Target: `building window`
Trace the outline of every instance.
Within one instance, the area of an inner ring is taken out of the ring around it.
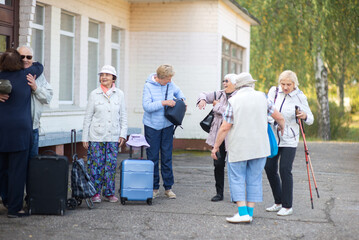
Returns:
[[[112,33],[111,56],[111,65],[116,68],[117,74],[117,78],[116,82],[118,88],[120,83],[120,77],[119,79],[120,73],[119,75],[120,69],[120,43],[121,35],[120,30],[116,29],[117,28],[112,28]]]
[[[99,24],[94,22],[89,22],[88,37],[88,90],[88,95],[96,88],[97,88],[99,78],[97,74],[99,70]]]
[[[44,21],[45,15],[44,10],[44,6],[38,5],[36,5],[34,17],[34,20],[31,26],[32,27],[31,46],[33,48],[34,54],[34,60],[43,63],[44,55]]]
[[[59,99],[60,103],[65,104],[73,104],[74,75],[74,34],[75,30],[74,19],[76,19],[72,15],[62,12],[61,15],[60,38],[60,80]]]
[[[243,68],[243,56],[244,48],[241,47],[223,38],[222,43],[222,80],[227,73],[233,73],[238,74],[242,72]]]

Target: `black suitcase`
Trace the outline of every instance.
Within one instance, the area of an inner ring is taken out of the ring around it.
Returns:
[[[52,151],[45,151],[47,154],[38,155],[29,161],[28,179],[27,183],[28,205],[29,214],[45,214],[64,215],[67,204],[68,180],[69,164],[66,156],[58,155]]]

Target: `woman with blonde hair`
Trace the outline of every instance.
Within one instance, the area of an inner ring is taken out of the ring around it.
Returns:
[[[277,134],[278,145],[279,147],[277,155],[272,158],[268,158],[265,166],[265,170],[271,187],[275,203],[273,206],[266,208],[266,211],[271,212],[277,212],[277,216],[282,216],[291,215],[293,212],[292,206],[293,196],[293,184],[292,167],[296,152],[297,147],[299,140],[299,126],[297,123],[297,119],[302,120],[309,125],[313,124],[314,119],[313,115],[309,107],[307,99],[303,92],[298,87],[299,83],[298,82],[297,75],[292,70],[286,70],[279,75],[278,82],[278,86],[275,86],[270,89],[267,97],[274,102],[276,108],[281,112],[285,119],[284,135]],[[271,117],[269,118],[273,129],[275,133],[279,131],[278,126]],[[278,163],[280,157],[279,170],[280,176],[278,173]],[[298,107],[298,111],[296,111],[296,107]]]
[[[184,100],[185,98],[179,87],[172,82],[172,78],[175,74],[172,66],[167,64],[158,66],[156,73],[150,74],[146,81],[143,91],[143,96],[142,103],[144,111],[143,121],[146,140],[150,146],[150,147],[146,149],[147,159],[154,161],[154,172],[153,195],[154,198],[159,196],[159,183],[160,179],[159,172],[159,155],[161,152],[161,173],[166,196],[171,199],[175,199],[176,195],[172,190],[172,186],[174,183],[174,179],[172,165],[172,156],[173,142],[174,126],[164,115],[165,106],[173,107],[176,103],[173,99],[175,98]]]

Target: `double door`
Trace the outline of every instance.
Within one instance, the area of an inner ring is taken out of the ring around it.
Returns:
[[[0,54],[4,52],[7,49],[13,47],[17,47],[18,45],[18,38],[19,20],[18,22],[19,16],[18,18],[19,10],[19,0],[0,0]]]

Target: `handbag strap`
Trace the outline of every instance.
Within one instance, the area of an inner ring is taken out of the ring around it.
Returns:
[[[214,91],[214,100],[216,100],[216,91]]]
[[[167,100],[168,90],[168,86],[170,85],[167,84],[166,92],[165,96],[165,100]]]
[[[274,99],[274,103],[275,103],[277,98],[279,89],[277,85]]]

